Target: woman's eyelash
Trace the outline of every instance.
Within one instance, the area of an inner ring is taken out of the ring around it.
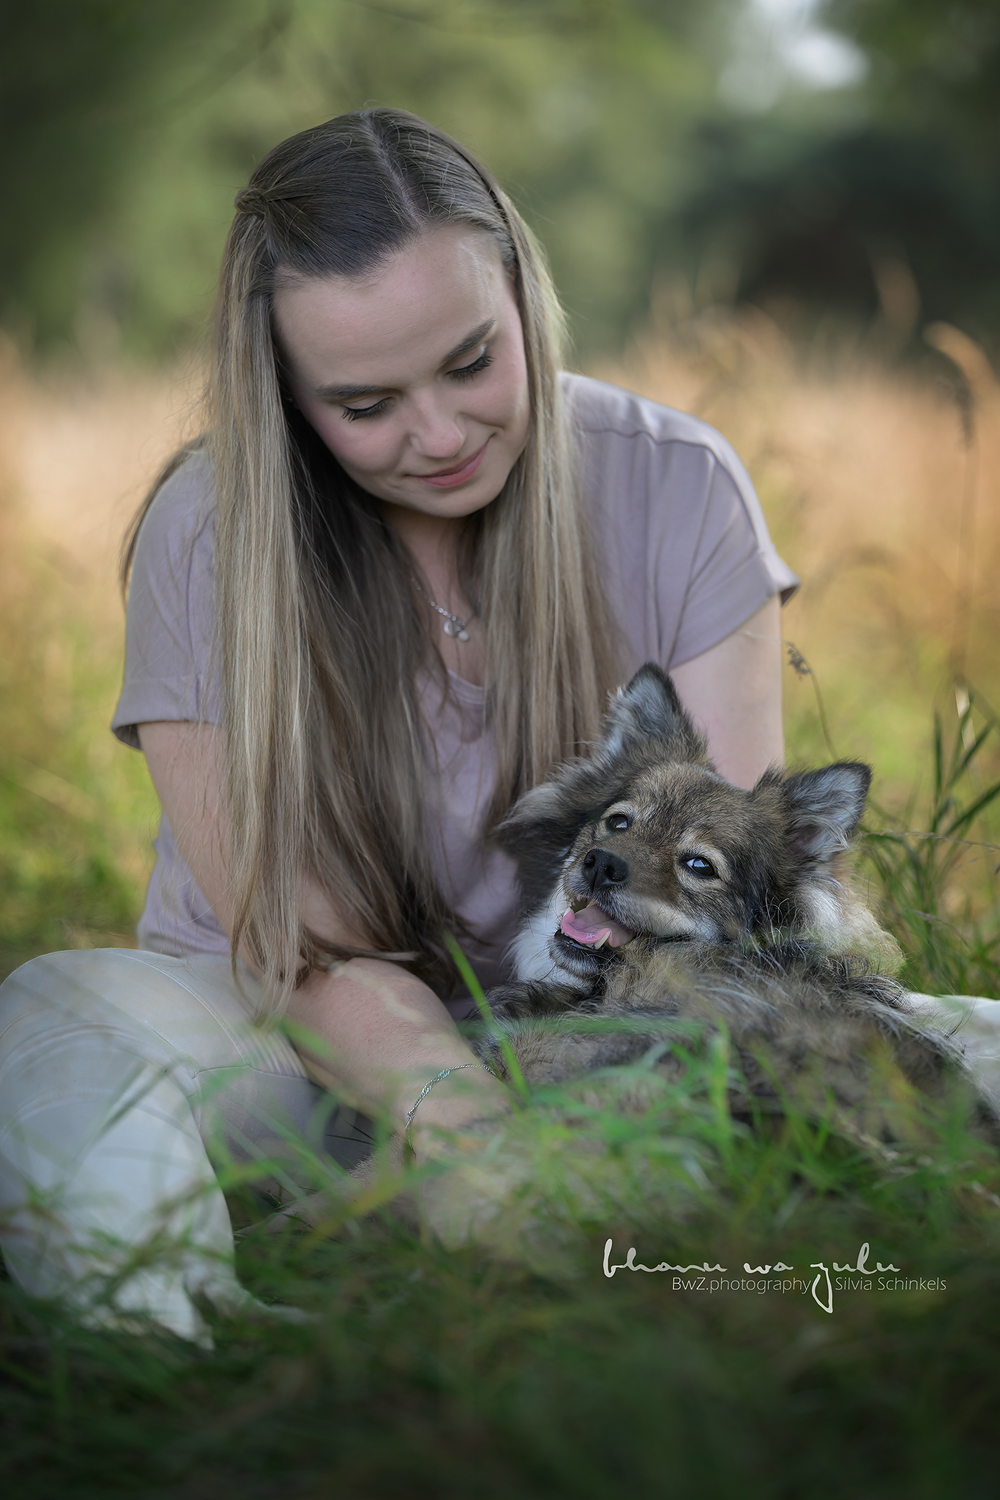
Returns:
[[[475,361],[466,366],[447,372],[451,378],[459,380],[471,377],[483,371],[493,363],[493,356],[488,351],[484,351]],[[343,415],[349,422],[378,415],[388,403],[386,398],[366,408],[343,408]]]
[[[387,399],[383,399],[369,407],[358,409],[346,407],[343,408],[343,415],[347,420],[352,421],[369,417],[376,415],[387,405]]]
[[[448,372],[453,379],[461,379],[470,377],[488,368],[493,362],[493,356],[485,350],[475,361],[468,365]]]

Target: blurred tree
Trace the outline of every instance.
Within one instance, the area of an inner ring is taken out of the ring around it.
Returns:
[[[804,91],[757,120],[726,109],[716,82],[732,52],[734,23],[750,0],[462,0],[30,0],[0,0],[0,120],[5,148],[0,159],[0,320],[42,352],[69,343],[96,357],[125,349],[159,356],[198,337],[207,316],[232,199],[257,159],[278,139],[341,111],[379,102],[422,113],[479,152],[506,183],[547,247],[583,354],[613,349],[645,310],[653,274],[665,263],[686,266],[704,294],[839,307],[867,319],[884,301],[889,263],[911,268],[928,316],[953,318],[978,333],[1000,326],[995,268],[1000,242],[1000,0],[824,0],[815,17],[853,36],[873,61],[866,82],[841,94],[855,113]]]
[[[825,0],[823,18],[861,43],[873,63],[868,93],[878,116],[923,135],[947,135],[966,153],[972,163],[995,171],[1000,164],[1000,4],[995,0]]]
[[[819,135],[758,123],[752,130],[718,122],[699,131],[697,184],[670,213],[665,230],[679,260],[714,269],[708,297],[754,303],[799,332],[832,314],[877,327],[884,349],[904,350],[925,322],[943,318],[990,340],[1000,328],[1000,203],[948,143],[872,126]]]
[[[136,352],[159,353],[195,335],[206,314],[234,194],[260,155],[284,135],[365,103],[394,104],[425,115],[479,152],[507,185],[546,243],[581,344],[590,350],[616,345],[629,322],[644,310],[656,254],[654,227],[683,177],[683,146],[691,121],[712,104],[720,33],[732,0],[708,0],[699,8],[678,0],[339,0],[33,0],[0,0],[5,43],[0,59],[0,118],[6,133],[0,249],[0,316],[31,331],[40,349],[69,336],[98,353],[121,336]]]
[[[719,115],[698,123],[693,133],[691,187],[666,211],[661,232],[664,252],[700,275],[704,288],[763,306],[799,332],[834,314],[876,328],[885,348],[918,350],[915,338],[926,321],[951,320],[994,347],[1000,337],[1000,0],[821,0],[810,12],[812,24],[831,27],[861,47],[870,63],[864,76],[839,95],[839,110],[822,109],[799,88],[757,118]],[[753,0],[761,13],[776,14],[776,8]]]
[[[0,0],[0,130],[4,144],[0,178],[4,211],[0,217],[0,315],[42,342],[67,330],[82,302],[90,301],[113,317],[124,311],[133,269],[110,241],[107,213],[133,160],[137,136],[155,129],[164,112],[183,108],[186,96],[202,95],[260,50],[282,23],[284,6],[270,5],[235,45],[223,34],[237,7],[229,0],[61,0]]]

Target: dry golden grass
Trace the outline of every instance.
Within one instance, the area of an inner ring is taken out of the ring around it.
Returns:
[[[149,480],[191,421],[191,379],[127,369],[35,375],[24,369],[9,345],[0,345],[0,581],[4,602],[0,625],[0,912],[0,974],[43,949],[131,941],[151,863],[156,804],[141,757],[115,742],[108,729],[121,677],[125,619],[115,575],[121,535]]]
[[[89,370],[66,368],[40,373],[25,368],[9,343],[0,343],[0,474],[5,516],[27,536],[57,552],[71,574],[71,589],[106,599],[110,617],[121,623],[116,591],[117,556],[123,531],[156,470],[196,424],[200,374],[194,364],[165,373],[132,366],[113,366]]]
[[[891,369],[874,352],[855,346],[797,348],[762,314],[661,315],[616,364],[593,372],[708,419],[729,437],[751,470],[779,547],[804,580],[800,593],[785,612],[785,633],[814,668],[814,677],[785,673],[790,756],[812,762],[829,758],[816,710],[815,682],[821,687],[835,750],[874,763],[878,799],[901,812],[911,789],[928,784],[931,709],[935,703],[953,727],[956,698],[970,683],[986,702],[1000,703],[1000,671],[993,646],[1000,620],[997,564],[1000,559],[1000,388],[980,350],[956,330],[937,325],[929,335],[961,372],[952,386]],[[120,678],[124,620],[115,577],[121,535],[149,479],[197,419],[195,367],[165,372],[128,368],[32,373],[5,346],[0,353],[0,531],[4,616],[0,624],[6,810],[2,816],[7,962],[61,935],[61,946],[127,936],[148,871],[155,805],[140,758],[114,742],[107,729]],[[61,916],[57,907],[82,870],[96,839],[118,883],[111,905]],[[988,851],[976,855],[980,879],[992,881]]]
[[[1000,698],[995,642],[1000,619],[1000,592],[996,583],[1000,533],[1000,388],[981,349],[954,328],[934,324],[927,337],[955,364],[956,386],[891,369],[874,353],[843,341],[835,351],[796,348],[763,313],[664,320],[635,341],[620,364],[601,373],[637,391],[704,417],[731,439],[753,475],[777,543],[804,583],[784,614],[785,635],[808,658],[824,691],[832,735],[839,751],[873,760],[886,788],[898,794],[926,768],[932,701],[943,702],[954,718],[954,686],[970,683],[988,700]],[[820,754],[810,683],[789,676],[786,689],[791,752]],[[956,401],[955,388],[969,393],[967,402]]]

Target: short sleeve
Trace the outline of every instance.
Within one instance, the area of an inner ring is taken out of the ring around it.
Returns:
[[[584,488],[587,493],[595,548],[608,603],[623,638],[625,665],[631,671],[651,659],[670,669],[708,650],[731,634],[776,593],[786,601],[799,582],[774,549],[753,484],[732,448],[719,433],[701,421],[618,388],[578,376],[564,376],[564,386],[580,433]]]
[[[156,720],[218,722],[220,718],[217,678],[211,666],[214,607],[214,498],[209,460],[203,452],[194,451],[159,490],[141,526],[136,546],[128,594],[124,682],[111,727],[120,740],[138,749],[138,724]]]
[[[691,528],[693,541],[680,615],[677,619],[667,666],[679,665],[718,644],[748,619],[774,594],[780,594],[783,603],[794,593],[799,581],[778,555],[771,541],[760,505],[748,475],[731,449],[725,461],[712,451],[698,448],[690,458],[698,473],[698,493],[703,497],[699,508],[697,529]]]

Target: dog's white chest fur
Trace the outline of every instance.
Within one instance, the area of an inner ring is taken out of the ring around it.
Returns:
[[[562,887],[560,881],[547,903],[529,918],[521,927],[511,949],[516,978],[520,981],[547,981],[579,987],[582,991],[587,986],[580,979],[558,963],[552,951],[552,940],[558,929],[566,903],[562,896]]]

